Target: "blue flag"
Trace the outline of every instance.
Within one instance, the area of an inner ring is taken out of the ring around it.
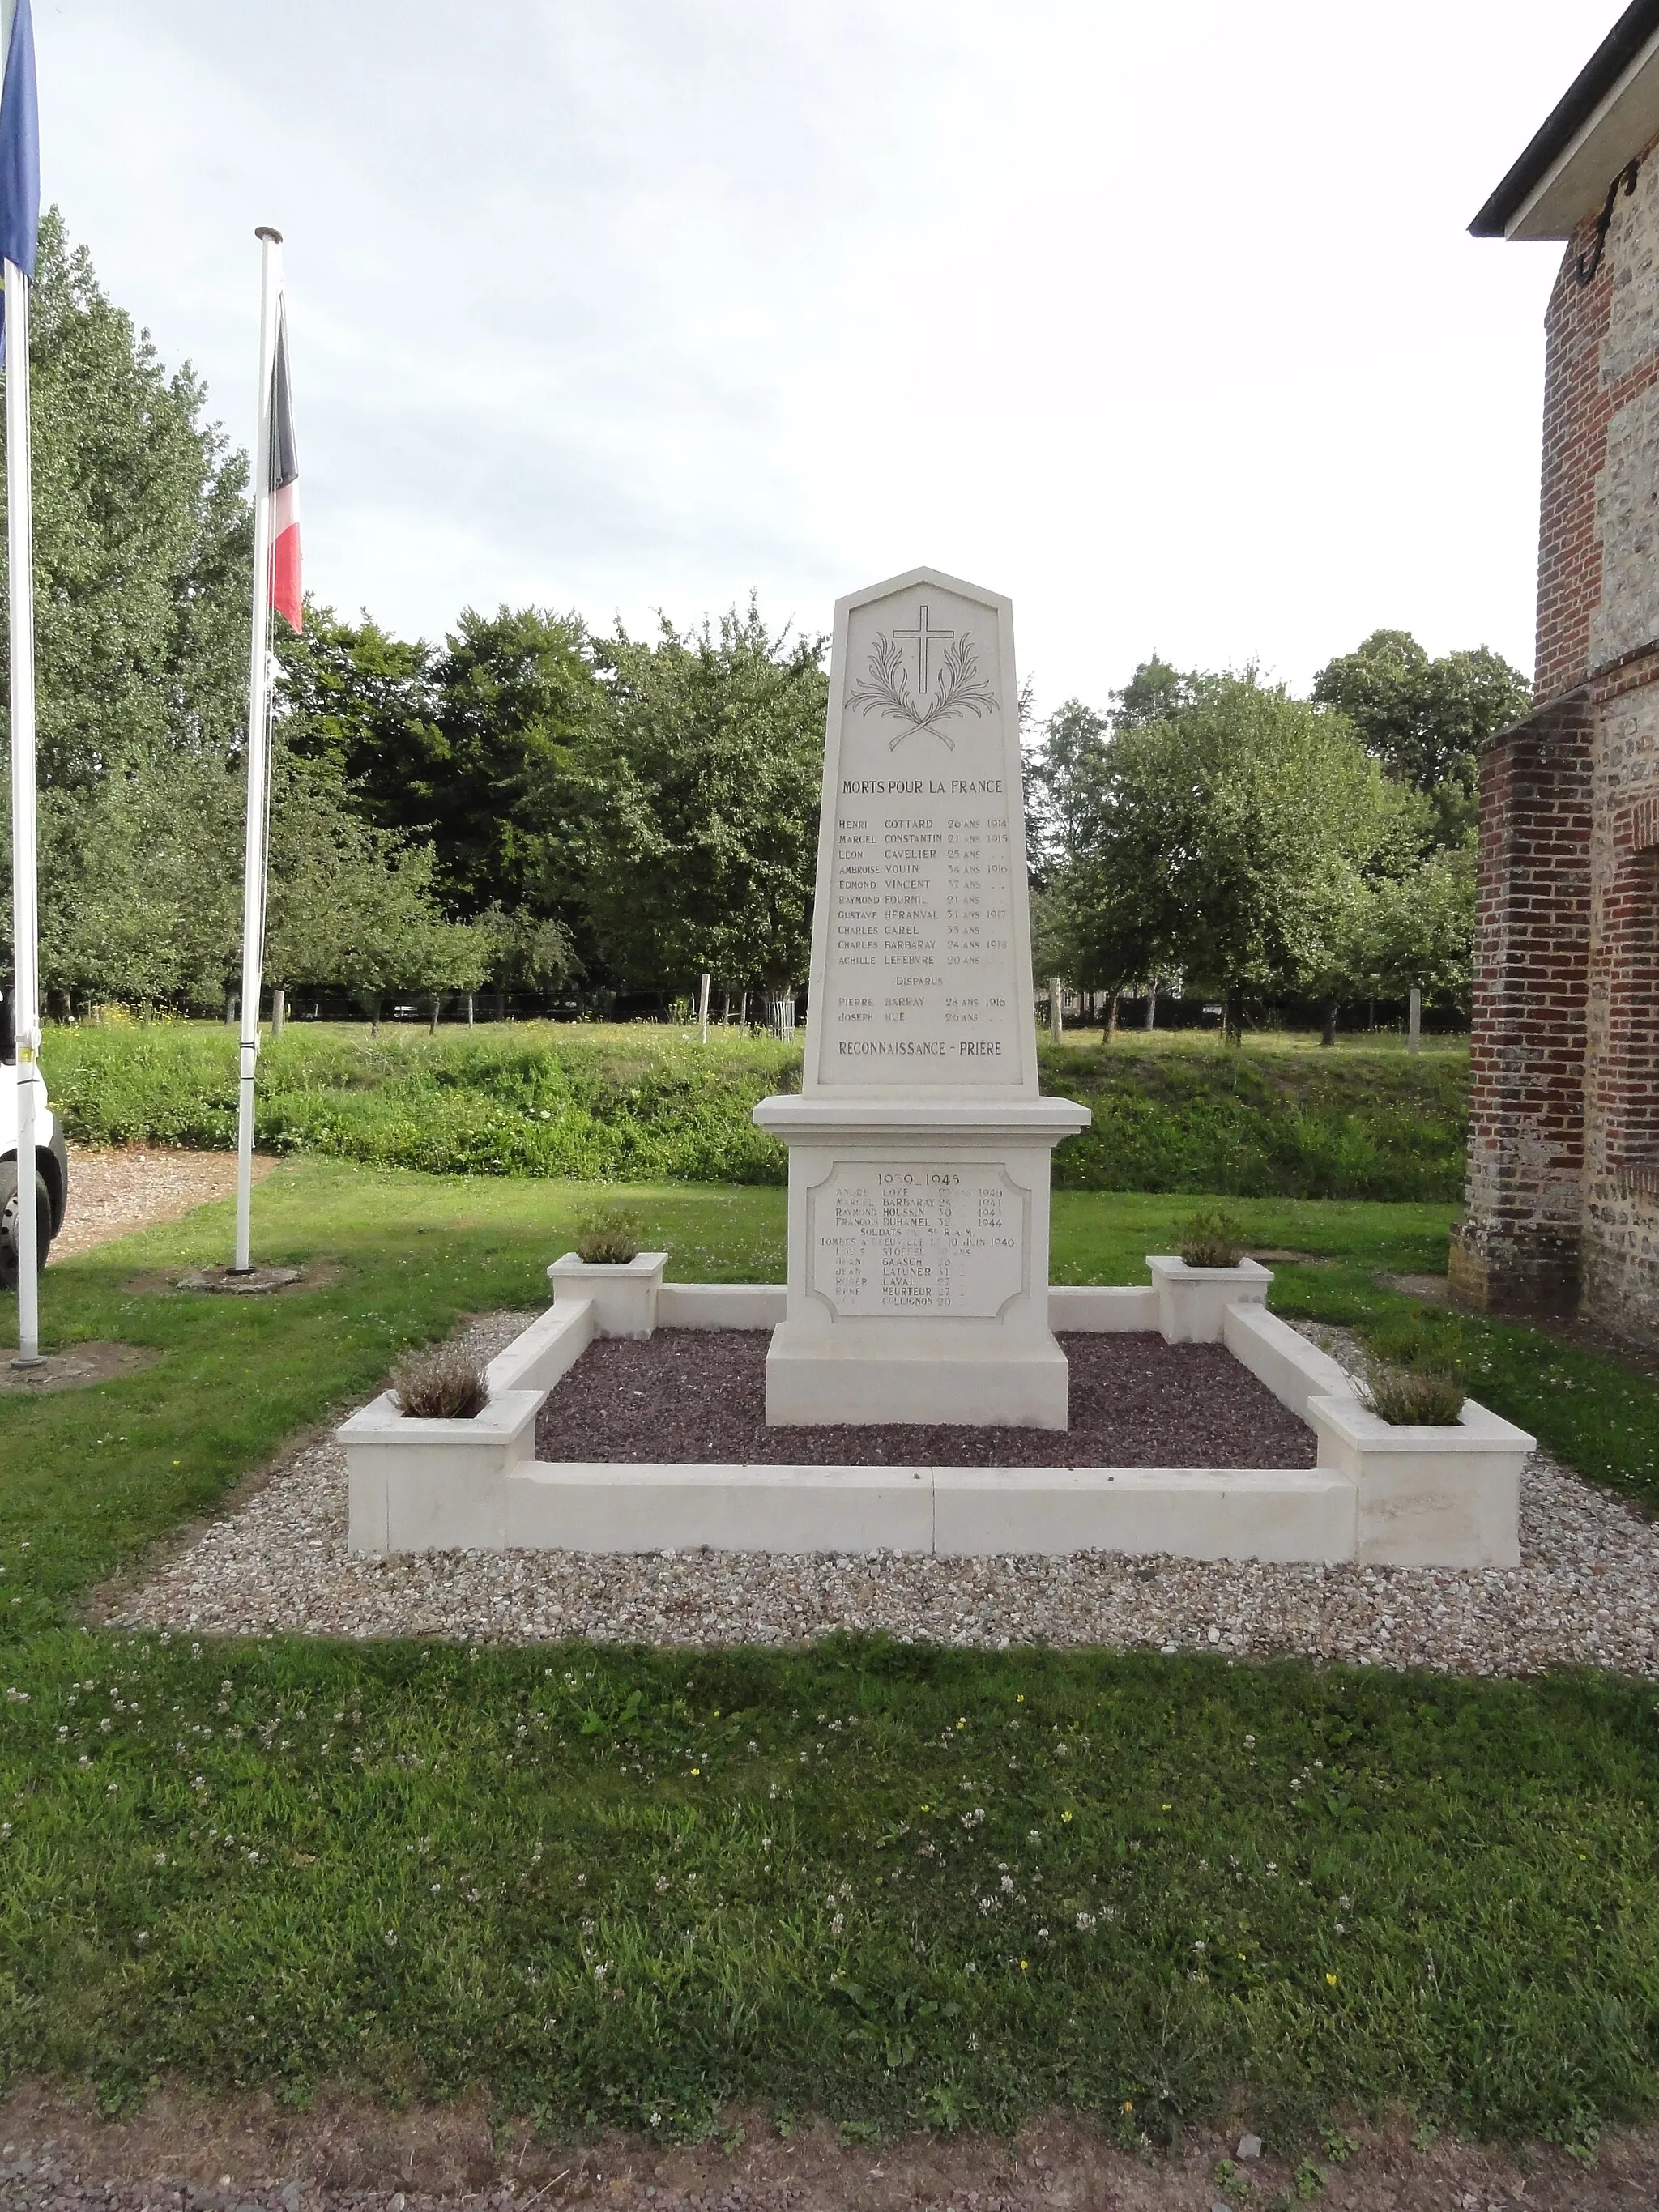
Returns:
[[[0,89],[0,255],[33,278],[35,265],[40,212],[39,135],[35,63],[30,0],[15,0]],[[0,301],[0,365],[4,360],[3,304]]]

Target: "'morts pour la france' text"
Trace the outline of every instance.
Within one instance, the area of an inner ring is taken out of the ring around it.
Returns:
[[[1002,778],[933,780],[890,780],[845,778],[841,787],[843,796],[902,796],[939,795],[951,797],[1001,794],[1006,787]]]

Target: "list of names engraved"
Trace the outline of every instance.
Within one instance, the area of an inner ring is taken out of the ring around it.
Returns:
[[[1010,738],[995,611],[927,586],[854,611],[848,641],[839,742],[832,750],[833,818],[829,866],[820,870],[824,971],[813,981],[822,996],[817,1081],[834,1086],[1018,1086],[1027,1077],[1021,1034],[1030,1028],[1029,979],[1018,975],[1025,894],[1018,744]]]
[[[936,1167],[863,1161],[838,1163],[827,1181],[812,1191],[808,1239],[808,1287],[828,1302],[837,1317],[886,1316],[994,1317],[1024,1287],[1026,1197],[998,1166],[964,1164]]]

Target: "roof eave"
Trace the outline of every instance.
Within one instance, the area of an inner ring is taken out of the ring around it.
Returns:
[[[1659,0],[1636,0],[1618,21],[1468,228],[1476,237],[1533,240],[1567,238],[1603,202],[1609,182],[1659,137]]]

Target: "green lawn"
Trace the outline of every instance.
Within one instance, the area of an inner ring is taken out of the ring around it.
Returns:
[[[386,2097],[449,2095],[477,2083],[555,2127],[698,2132],[733,2101],[881,2130],[913,2124],[1007,2125],[1048,2102],[1077,2103],[1135,2135],[1219,2112],[1237,2090],[1279,2130],[1392,2106],[1492,2135],[1544,2133],[1587,2148],[1601,2124],[1653,2110],[1659,2049],[1659,1691],[1589,1674],[1518,1685],[1073,1652],[959,1653],[840,1642],[799,1655],[219,1643],[82,1631],[74,1598],[305,1424],[374,1388],[398,1346],[442,1332],[459,1311],[535,1300],[583,1191],[549,1182],[447,1181],[307,1162],[286,1166],[255,1198],[258,1255],[335,1261],[336,1285],[254,1304],[129,1287],[146,1270],[224,1255],[227,1207],[53,1267],[43,1287],[47,1340],[113,1336],[161,1348],[156,1367],[92,1390],[0,1405],[0,2069],[87,2079],[115,2104],[167,2077],[302,2100],[324,2079]],[[1426,1325],[1373,1277],[1441,1259],[1449,1208],[1240,1202],[1251,1238],[1322,1255],[1281,1269],[1274,1300],[1384,1332]],[[1545,1413],[1598,1473],[1640,1491],[1659,1438],[1659,1389],[1516,1328],[1446,1319],[1492,1404]],[[777,1275],[781,1193],[682,1188],[635,1194],[680,1277]],[[1056,1200],[1055,1276],[1134,1280],[1145,1251],[1168,1248],[1191,1201],[1077,1193]]]

